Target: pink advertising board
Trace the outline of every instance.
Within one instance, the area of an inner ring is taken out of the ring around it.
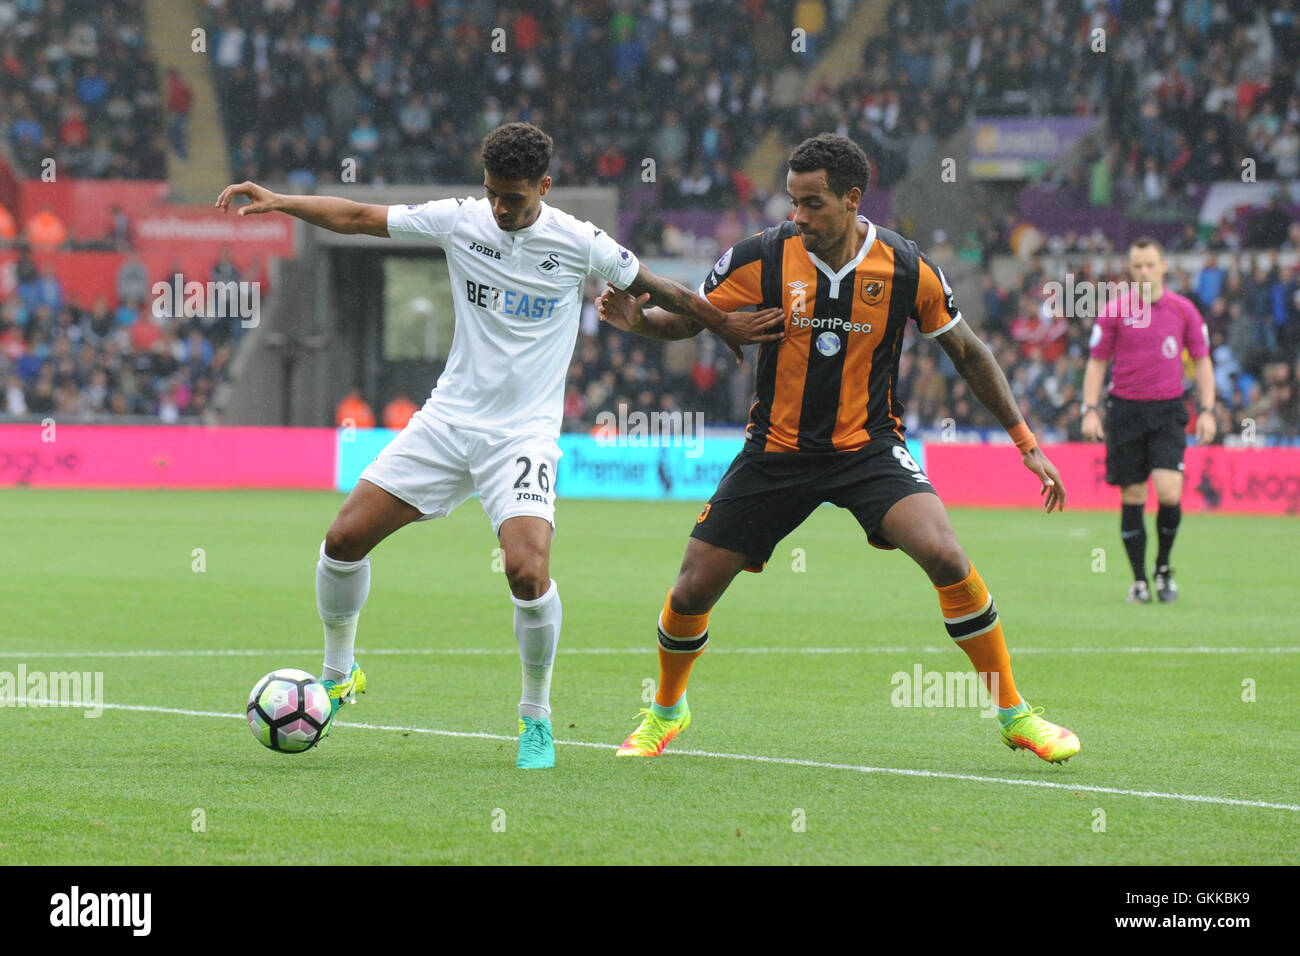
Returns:
[[[1212,447],[1188,447],[1185,458],[1184,510],[1200,512],[1235,512],[1281,514],[1300,514],[1300,448],[1228,448]],[[926,443],[924,468],[947,504],[1005,507],[1034,507],[1039,500],[1037,479],[1024,468],[1018,454],[1012,445]],[[1045,452],[1061,473],[1067,492],[1066,508],[1118,509],[1118,490],[1104,483],[1105,452],[1102,444],[1072,443],[1045,447]]]
[[[77,487],[197,488],[279,488],[330,489],[334,488],[336,429],[185,426],[134,427],[55,425],[53,434],[40,424],[0,425],[0,486],[19,485]]]

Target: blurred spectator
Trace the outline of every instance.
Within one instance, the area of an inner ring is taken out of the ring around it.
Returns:
[[[117,296],[121,303],[143,303],[149,298],[151,287],[147,270],[138,254],[133,253],[124,262],[117,273]]]
[[[241,281],[241,275],[240,271],[233,262],[233,249],[229,246],[225,246],[217,263],[213,266],[210,278],[213,283],[226,283],[233,282],[237,283]]]
[[[809,68],[818,51],[819,41],[826,27],[827,13],[824,0],[796,0],[792,21],[795,28],[803,30],[806,35],[806,50]]]
[[[585,416],[586,408],[586,400],[582,390],[578,384],[571,381],[566,386],[563,410],[564,430],[571,431],[580,430]],[[582,367],[579,363],[572,371],[581,372]]]
[[[1270,150],[1276,178],[1283,180],[1292,180],[1300,177],[1300,136],[1297,132],[1297,124],[1289,120],[1282,127],[1280,134],[1271,143]]]
[[[17,233],[17,226],[14,217],[4,205],[0,203],[0,242],[6,245],[11,244],[16,237]]]
[[[121,207],[114,205],[110,211],[110,228],[109,237],[115,249],[125,251],[133,248],[132,230],[129,217]]]
[[[376,420],[373,411],[367,402],[363,398],[359,389],[354,386],[340,402],[336,408],[335,419],[338,427],[374,428]]]
[[[1246,246],[1257,248],[1276,248],[1286,240],[1292,221],[1284,206],[1284,194],[1280,191],[1274,194],[1267,209],[1257,213],[1251,217],[1243,241]]]
[[[1222,289],[1225,278],[1225,273],[1218,265],[1218,256],[1211,254],[1198,275],[1196,282],[1195,293],[1197,300],[1204,306],[1218,298]]]
[[[62,221],[47,204],[27,220],[24,231],[29,245],[35,250],[51,250],[63,246],[67,241],[68,233]]]
[[[608,142],[596,161],[597,177],[601,182],[610,183],[617,182],[623,174],[627,164],[626,158],[615,143]]]
[[[188,159],[188,123],[193,101],[192,89],[174,67],[169,67],[167,72],[166,91],[166,106],[170,117],[169,131],[172,148],[181,159]]]
[[[378,150],[380,145],[380,136],[370,116],[363,114],[357,118],[356,123],[349,134],[348,141],[350,147],[364,163],[368,162]]]
[[[129,327],[129,339],[132,350],[137,353],[148,353],[153,351],[154,347],[163,341],[163,330],[147,312],[142,312]]]
[[[17,291],[25,307],[31,312],[35,312],[43,307],[53,314],[62,309],[64,298],[63,286],[57,275],[53,262],[48,262],[40,268],[39,275],[29,281],[19,283]]]
[[[383,424],[385,428],[399,430],[404,428],[418,408],[402,390],[398,390],[384,408],[382,415]]]

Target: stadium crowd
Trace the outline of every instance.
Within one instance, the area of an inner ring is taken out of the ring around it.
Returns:
[[[772,122],[816,53],[818,38],[849,14],[854,4],[845,0],[644,0],[615,4],[601,2],[476,4],[426,0],[397,5],[371,0],[343,4],[333,0],[208,0],[216,71],[236,178],[303,183],[339,183],[343,158],[356,159],[356,182],[475,181],[477,147],[483,134],[505,121],[535,122],[572,149],[558,161],[556,180],[571,185],[617,182],[639,171],[641,157],[655,157],[659,180],[690,181],[705,194],[734,190],[735,165],[752,142],[752,133]],[[806,57],[791,50],[790,30],[795,18],[814,25]]]
[[[1300,15],[1293,0],[1279,0],[1267,4],[1211,2],[1204,0],[1153,0],[1124,18],[1123,31],[1111,13],[1099,3],[1086,15],[1086,28],[1107,28],[1113,37],[1113,81],[1108,99],[1109,139],[1085,151],[1075,163],[1059,168],[1053,178],[1073,201],[1101,206],[1119,205],[1127,209],[1168,206],[1213,181],[1236,179],[1240,181],[1292,180],[1300,176]],[[1263,236],[1254,245],[1275,245]],[[1250,180],[1243,179],[1249,160]]]
[[[1215,370],[1219,442],[1241,434],[1243,420],[1252,420],[1254,433],[1262,439],[1292,441],[1300,437],[1300,278],[1294,268],[1256,262],[1252,269],[1237,255],[1210,254],[1201,268],[1191,271],[1171,264],[1165,287],[1192,299],[1206,320]],[[1059,270],[1045,270],[1046,257],[1036,257],[1012,288],[1001,288],[987,275],[983,277],[983,320],[978,330],[1000,360],[1030,424],[1074,441],[1080,438],[1081,385],[1092,318],[1055,315],[1046,306],[1045,287],[1060,278]],[[912,362],[913,376],[902,370],[900,392],[915,418],[909,424],[939,428],[950,417],[961,427],[997,427],[985,410],[974,401],[940,350],[933,343],[920,343]],[[1123,273],[1103,274],[1085,265],[1076,271],[1074,282],[1112,283],[1128,278]]]
[[[834,86],[799,90],[819,47],[853,9],[848,0],[631,0],[625,3],[469,4],[457,1],[207,0],[210,49],[237,177],[313,185],[339,182],[341,156],[357,159],[357,181],[472,181],[478,174],[476,148],[483,133],[501,122],[524,118],[543,125],[559,144],[554,175],[565,184],[638,182],[639,160],[650,155],[658,164],[653,194],[626,241],[642,255],[691,255],[692,239],[656,215],[659,208],[720,209],[711,240],[720,249],[788,215],[787,197],[747,178],[738,165],[759,130],[776,125],[792,140],[827,128],[862,142],[876,166],[876,188],[889,188],[963,124],[971,111],[1086,113],[1105,106],[1109,140],[1092,143],[1048,180],[1069,204],[1159,205],[1194,185],[1235,175],[1242,158],[1255,157],[1259,179],[1300,173],[1300,101],[1295,72],[1300,30],[1292,0],[1256,7],[1201,0],[1142,0],[1122,7],[1096,0],[1044,0],[1040,3],[894,0],[884,33],[863,48],[862,69]],[[161,86],[145,39],[140,0],[0,0],[0,133],[24,167],[52,155],[77,176],[165,176],[161,121],[169,116],[173,146],[183,154],[188,92],[171,77]],[[16,293],[0,303],[0,409],[10,414],[80,411],[175,417],[203,414],[230,355],[229,327],[200,320],[154,317],[143,293],[85,306],[23,258]],[[1250,417],[1265,436],[1297,437],[1300,307],[1293,269],[1239,267],[1239,247],[1297,249],[1300,231],[1280,197],[1267,213],[1243,224],[1228,218],[1207,238],[1191,226],[1169,249],[1217,254],[1193,276],[1172,270],[1169,285],[1192,296],[1209,320],[1220,393],[1222,435]],[[750,401],[753,359],[739,367],[706,335],[684,350],[614,334],[586,315],[564,402],[569,427],[589,428],[598,412],[618,407],[702,410],[713,423],[743,423]],[[1039,254],[1009,288],[985,274],[982,333],[1004,366],[1033,428],[1075,439],[1088,322],[1041,315],[1046,257]],[[899,390],[911,428],[994,427],[937,345],[916,339],[903,354]],[[987,269],[992,256],[1012,253],[1017,219],[983,213],[967,231],[922,246]],[[1043,254],[1113,251],[1099,234],[1044,237]],[[1114,55],[1095,71],[1080,63],[1076,50],[1101,28]],[[794,22],[809,27],[807,56],[791,52],[788,32]],[[490,41],[498,28],[511,57],[497,55]]]
[[[1247,419],[1257,440],[1292,443],[1300,438],[1300,276],[1295,268],[1264,263],[1248,269],[1237,254],[1211,254],[1195,272],[1171,265],[1166,287],[1192,299],[1207,320],[1216,377],[1219,443],[1236,441]],[[603,410],[617,413],[620,403],[630,409],[703,411],[709,425],[744,424],[752,401],[753,355],[741,367],[705,335],[697,354],[676,357],[675,365],[664,345],[599,327],[594,314],[587,314],[571,368],[565,401],[566,429],[590,430]],[[985,316],[975,327],[1005,371],[1026,420],[1038,434],[1057,440],[1082,440],[1079,408],[1091,317],[1055,315],[1045,308],[1047,283],[1059,278],[1059,270],[1049,270],[1049,256],[1039,255],[1008,287],[997,284],[990,272],[983,275],[982,301],[964,311]],[[909,333],[900,360],[898,396],[905,408],[904,423],[910,430],[999,430],[996,422],[971,393],[939,345]],[[1010,238],[993,224],[982,235],[968,237],[978,255],[1006,254]],[[1115,282],[1128,278],[1122,274],[1100,274],[1085,266],[1076,273],[1075,282]],[[1300,243],[1292,242],[1280,251],[1300,253]]]
[[[807,90],[779,126],[790,145],[826,129],[855,139],[875,162],[875,182],[886,189],[932,156],[941,142],[963,127],[971,111],[1090,116],[1104,99],[1107,78],[1101,70],[1090,70],[1078,55],[1078,34],[1070,25],[1082,19],[1084,3],[1074,0],[1036,4],[976,3],[971,0],[895,0],[887,15],[888,29],[866,41],[860,68],[833,87],[823,83]]]
[[[116,302],[102,295],[88,306],[66,290],[51,266],[39,271],[24,253],[16,264],[17,291],[0,303],[0,412],[11,416],[46,415],[93,420],[106,416],[150,417],[169,424],[184,418],[209,421],[214,388],[226,373],[241,326],[238,320],[169,315],[151,297],[152,281],[138,255],[129,256],[118,273]],[[239,272],[226,257],[213,266],[211,281],[239,281]]]
[[[162,101],[156,62],[146,38],[141,0],[5,0],[0,3],[0,137],[6,142],[23,176],[38,177],[47,171],[45,161],[52,158],[59,177],[165,179],[167,174]]]

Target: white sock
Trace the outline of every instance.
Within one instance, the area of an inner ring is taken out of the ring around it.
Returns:
[[[549,699],[553,662],[561,629],[562,609],[556,583],[551,579],[549,589],[540,598],[525,601],[512,596],[514,606],[514,631],[520,651],[522,670],[522,691],[518,716],[538,719],[549,719],[551,713]]]
[[[328,557],[322,541],[316,572],[316,591],[318,611],[324,626],[325,652],[322,679],[340,681],[346,678],[353,663],[356,631],[359,614],[367,598],[370,584],[370,566],[368,556],[356,562],[345,562]]]

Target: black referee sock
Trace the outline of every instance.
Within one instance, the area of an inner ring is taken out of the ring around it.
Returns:
[[[1156,569],[1168,567],[1171,552],[1181,519],[1181,506],[1177,504],[1173,505],[1163,505],[1159,506],[1156,518],[1156,527],[1158,535],[1158,555],[1156,561]]]
[[[1135,581],[1146,581],[1145,563],[1146,532],[1143,519],[1144,506],[1139,504],[1131,505],[1123,503],[1121,514],[1121,535],[1133,572]]]

